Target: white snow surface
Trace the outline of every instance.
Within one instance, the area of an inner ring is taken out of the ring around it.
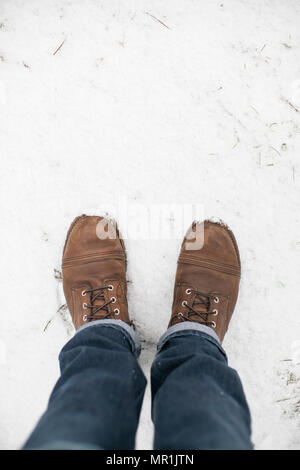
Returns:
[[[242,260],[242,277],[239,300],[224,344],[230,363],[240,374],[252,413],[254,445],[258,449],[300,449],[300,259],[299,191],[300,187],[300,4],[298,0],[167,0],[163,2],[156,0],[0,0],[0,89],[1,223],[0,410],[0,447],[6,449],[19,448],[45,408],[52,388],[59,374],[57,357],[60,349],[73,333],[59,278],[62,250],[67,230],[74,217],[83,213],[94,215],[122,197],[129,203],[152,204],[201,204],[206,218],[221,218],[232,228],[238,241]],[[180,240],[139,240],[127,239],[130,312],[143,342],[141,365],[148,376],[157,341],[166,328],[171,308],[173,285]],[[137,449],[151,449],[153,431],[150,416],[150,390],[148,385],[137,437]]]

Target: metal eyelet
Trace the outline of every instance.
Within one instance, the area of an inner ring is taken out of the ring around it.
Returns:
[[[188,288],[187,290],[186,288],[186,294],[189,295],[191,294],[192,290]]]
[[[216,309],[214,309],[212,313],[212,315],[217,316],[218,314],[218,310]]]
[[[216,323],[213,321],[211,326],[214,328],[216,328]]]
[[[110,299],[112,303],[115,303],[116,302],[116,298],[114,297],[113,297]]]
[[[119,309],[115,309],[114,312],[115,315],[119,315],[120,314],[120,310]]]
[[[182,303],[182,306],[186,307],[185,306],[187,305],[187,301],[184,300]]]
[[[82,296],[86,296],[86,291],[84,289],[81,294]]]
[[[216,295],[216,297],[214,297],[214,301],[215,303],[219,303],[219,299]]]
[[[83,316],[82,318],[85,323],[87,320],[87,315],[86,314],[84,315]]]
[[[87,303],[83,303],[83,309],[87,309]]]
[[[108,285],[108,288],[111,292],[114,288],[114,286],[112,285]]]
[[[180,311],[177,315],[180,317],[183,317],[183,313],[181,312]]]

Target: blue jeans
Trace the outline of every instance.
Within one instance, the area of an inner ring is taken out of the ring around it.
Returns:
[[[23,449],[134,449],[136,432],[146,384],[146,379],[138,363],[139,345],[134,333],[115,323],[99,323],[82,329],[65,345],[59,356],[61,375],[51,395],[47,409],[26,443]],[[158,347],[158,352],[151,368],[152,402],[152,417],[155,428],[154,448],[159,450],[184,449],[251,449],[250,436],[251,432],[250,415],[241,382],[235,370],[228,367],[225,353],[216,338],[202,331],[191,329],[178,330],[165,334]]]

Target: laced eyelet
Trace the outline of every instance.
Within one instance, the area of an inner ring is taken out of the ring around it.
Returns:
[[[116,302],[116,298],[114,297],[113,297],[110,299],[112,303],[115,303]]]
[[[84,289],[81,294],[82,296],[86,296],[86,291]]]
[[[114,286],[112,285],[108,285],[108,288],[111,292],[114,288]]]
[[[181,312],[180,311],[177,315],[180,317],[183,317],[183,313]]]
[[[87,309],[87,303],[83,303],[83,309]]]
[[[183,305],[185,307],[187,304],[188,303],[184,300],[182,303],[182,307]]]
[[[115,309],[114,312],[114,313],[116,316],[120,314],[120,310],[119,309]]]
[[[213,321],[211,326],[214,328],[216,328],[216,323]]]
[[[186,288],[186,294],[189,295],[190,295],[192,291],[190,291],[192,290],[188,288],[187,290]]]
[[[86,314],[84,315],[83,316],[82,318],[85,323],[87,320],[87,315]]]
[[[218,310],[216,309],[214,309],[212,313],[212,315],[217,316],[218,314]]]
[[[214,297],[214,301],[215,303],[219,303],[219,299],[216,295],[216,297]]]

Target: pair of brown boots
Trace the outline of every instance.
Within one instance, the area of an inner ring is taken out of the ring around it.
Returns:
[[[101,217],[81,215],[74,220],[68,232],[63,254],[63,281],[65,297],[76,329],[88,322],[104,319],[121,320],[131,325],[127,304],[126,255],[124,244],[116,226],[108,220]],[[183,241],[178,261],[171,318],[168,326],[183,322],[195,322],[212,328],[222,342],[227,329],[237,300],[241,268],[238,247],[233,233],[223,224],[206,221],[200,224],[194,222]]]

